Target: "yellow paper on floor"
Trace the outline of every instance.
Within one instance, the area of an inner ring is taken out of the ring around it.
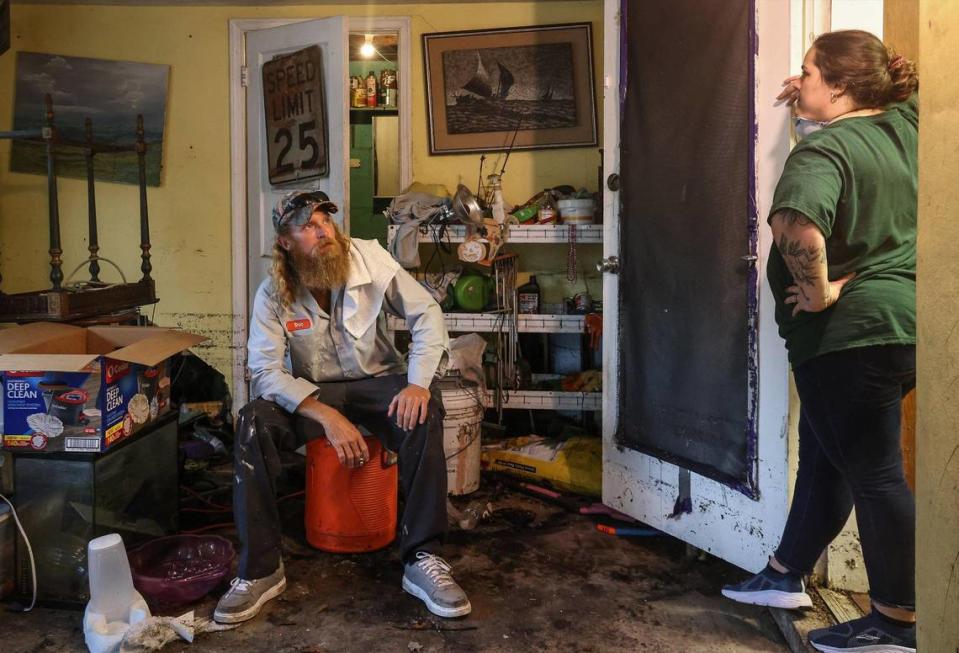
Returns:
[[[576,437],[565,440],[555,440],[536,435],[528,435],[482,447],[482,467],[487,470],[504,473],[537,482],[546,481],[555,488],[578,494],[599,497],[602,493],[602,439],[593,437]]]

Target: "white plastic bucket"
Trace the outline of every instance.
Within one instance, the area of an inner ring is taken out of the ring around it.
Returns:
[[[481,426],[485,408],[483,404],[481,391],[476,383],[457,379],[445,379],[439,385],[446,414],[443,424],[448,487],[449,494],[460,495],[471,493],[479,488],[481,448],[480,436]]]

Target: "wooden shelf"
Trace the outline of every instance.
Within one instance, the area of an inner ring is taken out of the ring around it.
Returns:
[[[374,107],[373,108],[367,107],[351,107],[348,109],[352,112],[391,115],[398,115],[398,108]]]

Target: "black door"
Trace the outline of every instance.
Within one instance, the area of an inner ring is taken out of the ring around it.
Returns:
[[[625,70],[621,133],[622,179],[620,313],[620,422],[617,427],[618,443],[675,463],[756,496],[757,337],[756,214],[754,184],[754,113],[753,106],[755,35],[754,8],[752,0],[626,0],[623,47]]]

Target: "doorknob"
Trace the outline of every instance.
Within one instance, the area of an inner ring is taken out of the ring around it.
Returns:
[[[610,256],[612,257],[603,258],[596,266],[598,272],[606,272],[614,274],[618,274],[620,267],[620,262],[618,256]]]
[[[615,192],[620,190],[620,178],[618,174],[613,173],[608,176],[607,181],[607,185],[608,189]]]

